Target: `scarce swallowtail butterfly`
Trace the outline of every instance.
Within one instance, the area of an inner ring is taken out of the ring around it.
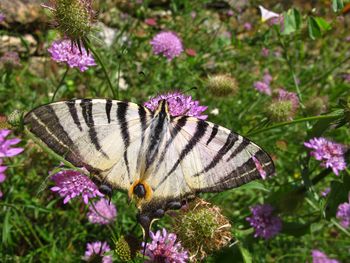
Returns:
[[[151,224],[154,219],[161,218],[168,209],[179,209],[184,201],[191,199],[198,193],[209,192],[220,192],[243,184],[256,179],[268,177],[274,173],[274,165],[269,155],[254,143],[238,134],[218,125],[189,116],[180,116],[174,117],[169,114],[169,108],[167,100],[161,100],[156,109],[152,111],[143,106],[132,103],[106,99],[83,99],[58,102],[38,107],[27,114],[24,120],[26,127],[51,149],[77,167],[84,167],[90,171],[97,181],[112,188],[126,191],[131,199],[135,200],[137,208],[139,209],[138,220],[147,235]]]

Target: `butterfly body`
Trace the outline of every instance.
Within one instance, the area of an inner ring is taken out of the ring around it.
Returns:
[[[120,189],[126,191],[131,199],[136,200],[136,205],[139,210],[139,221],[144,228],[148,229],[153,219],[161,217],[167,210],[180,208],[183,201],[191,199],[201,192],[218,192],[229,189],[259,178],[272,175],[274,171],[274,166],[270,156],[258,146],[242,136],[218,125],[189,116],[172,116],[169,112],[169,106],[166,100],[161,100],[157,108],[152,111],[143,106],[128,102],[99,99],[81,99],[54,103],[38,107],[27,114],[24,121],[27,128],[38,137],[49,147],[77,167],[86,167],[99,182],[115,189]]]

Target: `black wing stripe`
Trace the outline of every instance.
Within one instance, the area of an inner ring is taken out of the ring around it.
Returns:
[[[182,151],[180,155],[178,160],[175,163],[172,168],[168,173],[166,177],[165,176],[162,182],[165,181],[166,178],[173,173],[181,162],[190,152],[205,134],[208,126],[210,125],[207,122],[199,120],[197,123],[196,131],[195,132],[193,136],[189,141],[185,147]]]
[[[112,106],[112,101],[109,99],[106,100],[106,104],[105,108],[106,114],[108,121],[109,124],[111,121],[110,114]]]
[[[107,154],[103,151],[98,138],[94,123],[92,111],[93,104],[91,99],[83,99],[80,104],[80,105],[82,109],[82,114],[86,124],[89,128],[89,131],[88,131],[90,139],[94,146],[97,151],[101,152],[104,156],[108,158]]]
[[[243,139],[241,143],[231,154],[227,159],[226,162],[227,160],[227,162],[231,160],[235,157],[247,147],[250,143],[251,142],[243,137]]]
[[[122,138],[124,143],[124,161],[126,166],[129,179],[130,181],[130,172],[129,163],[127,155],[127,150],[129,146],[130,142],[130,135],[128,129],[128,124],[126,118],[126,116],[128,108],[128,103],[124,102],[118,102],[117,105],[117,119],[119,123],[121,131]]]
[[[137,160],[137,166],[136,164],[137,170],[139,170],[142,156],[144,144],[145,136],[145,131],[147,128],[147,113],[145,108],[144,107],[139,105],[138,112],[141,124],[141,139],[140,148]]]
[[[203,173],[205,173],[212,169],[221,161],[224,156],[233,146],[237,140],[238,140],[239,136],[230,132],[228,136],[224,145],[222,146],[213,159],[201,172],[195,174],[194,176],[198,176]]]
[[[80,121],[78,116],[77,111],[76,105],[74,100],[72,101],[67,101],[66,104],[68,107],[70,113],[72,117],[74,123],[78,128],[81,132],[82,130],[82,129]]]
[[[218,127],[220,127],[216,124],[213,125],[215,126],[213,126],[211,134],[207,142],[206,143],[207,146],[215,137],[218,132]]]

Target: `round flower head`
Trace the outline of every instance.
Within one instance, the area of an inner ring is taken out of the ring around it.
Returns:
[[[78,171],[74,170],[62,170],[51,177],[54,182],[55,182],[56,186],[52,187],[51,190],[55,192],[58,192],[61,197],[64,197],[63,203],[66,204],[70,200],[77,196],[81,195],[85,204],[87,204],[89,198],[93,198],[97,196],[103,197],[103,195],[98,189],[96,185],[85,175]]]
[[[273,215],[273,208],[271,205],[267,204],[262,204],[264,205],[256,205],[250,208],[251,212],[252,212],[252,216],[246,219],[255,230],[254,238],[255,237],[261,237],[267,239],[269,239],[276,235],[281,231],[282,227],[282,222],[280,218],[276,216]]]
[[[315,150],[310,152],[310,155],[317,159],[317,160],[322,161],[321,166],[332,169],[335,174],[338,175],[340,171],[345,169],[346,165],[344,157],[344,146],[340,144],[330,141],[322,137],[318,137],[320,138],[315,138],[311,139],[303,144],[309,148]]]
[[[158,105],[161,100],[167,100],[169,107],[169,112],[171,116],[178,116],[182,115],[195,117],[203,120],[207,119],[207,115],[201,115],[207,108],[207,106],[200,106],[198,101],[194,101],[191,96],[187,96],[179,92],[173,92],[171,93],[163,94],[153,98],[148,101],[144,103],[144,106],[153,111],[157,109]]]
[[[339,263],[339,261],[337,260],[328,258],[328,256],[324,253],[319,250],[315,249],[313,250],[312,251],[312,263]]]
[[[11,132],[10,130],[6,129],[1,129],[0,132],[0,158],[7,157],[12,157],[17,155],[23,151],[25,149],[21,148],[11,148],[11,146],[19,143],[20,141],[20,139],[19,138],[7,139],[6,138]]]
[[[110,251],[110,247],[109,246],[106,242],[96,241],[97,242],[87,243],[87,246],[84,257],[83,258],[84,261],[93,262],[112,263],[112,256],[105,256],[104,253]]]
[[[171,32],[161,32],[154,36],[150,43],[153,47],[153,51],[156,55],[161,54],[167,58],[170,61],[181,54],[183,51],[183,47],[182,43],[180,39],[175,33]]]
[[[145,256],[149,256],[149,260],[144,261],[150,263],[154,262],[179,263],[183,263],[187,262],[188,256],[188,252],[182,248],[180,242],[176,242],[176,235],[172,233],[168,233],[164,227],[162,231],[158,230],[156,233],[150,232],[150,236],[153,242],[146,244]],[[144,244],[141,245],[144,246]]]
[[[345,228],[349,228],[350,226],[350,193],[349,196],[349,201],[347,204],[346,202],[339,205],[338,208],[336,216],[340,221],[342,226]]]
[[[238,85],[236,79],[235,79],[228,75],[224,75],[220,74],[220,75],[209,76],[207,83],[208,88],[211,93],[216,96],[222,96],[224,97],[233,94],[237,93],[238,89]]]
[[[101,198],[101,199],[89,206],[89,211],[87,215],[89,222],[97,224],[108,224],[115,220],[117,213],[117,211],[115,205],[111,203],[106,199],[105,198]]]
[[[69,66],[71,68],[77,67],[82,72],[88,69],[89,66],[95,66],[96,64],[93,57],[91,53],[88,54],[84,47],[78,48],[76,44],[72,43],[69,39],[64,39],[60,40],[54,42],[48,50],[51,54],[51,58],[57,62],[66,62]]]

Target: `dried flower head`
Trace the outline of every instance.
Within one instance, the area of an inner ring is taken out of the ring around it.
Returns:
[[[103,195],[98,189],[98,188],[87,176],[80,172],[75,170],[63,170],[51,176],[56,185],[50,189],[55,192],[58,192],[61,197],[64,197],[63,203],[66,204],[70,200],[77,196],[81,195],[85,204],[87,204],[89,198],[93,198],[98,196],[103,197]]]
[[[88,54],[84,47],[78,48],[76,44],[72,43],[69,39],[64,39],[62,40],[54,41],[51,46],[48,50],[51,54],[51,58],[57,62],[64,62],[68,64],[72,68],[77,67],[82,72],[88,69],[89,66],[95,66],[96,64],[93,57],[91,53]]]
[[[87,246],[83,260],[89,262],[97,262],[108,263],[112,263],[112,256],[108,255],[109,256],[104,255],[106,251],[107,252],[111,250],[110,249],[109,245],[105,242],[97,241],[91,243],[87,243]]]
[[[237,93],[238,89],[238,85],[236,79],[232,78],[231,76],[227,75],[220,74],[220,75],[209,76],[207,83],[208,88],[211,93],[216,96],[226,96]]]
[[[272,206],[268,204],[264,204],[262,205],[256,205],[250,208],[251,212],[252,212],[252,216],[246,219],[255,230],[254,238],[255,237],[261,237],[266,239],[270,239],[276,235],[281,231],[282,227],[282,220],[278,217],[273,215],[273,210],[274,210]]]
[[[89,211],[87,215],[89,222],[97,224],[108,224],[114,221],[116,217],[117,213],[117,211],[115,205],[111,203],[106,199],[105,198],[101,198],[101,199],[95,202],[91,205],[89,207]]]
[[[338,175],[340,171],[345,169],[346,167],[344,156],[345,147],[341,144],[336,143],[321,137],[311,139],[303,145],[307,147],[314,150],[309,153],[317,160],[322,161],[321,166],[332,169],[335,174]]]
[[[121,262],[127,262],[131,261],[132,258],[131,251],[130,247],[124,236],[121,236],[115,243],[115,252],[118,258]]]
[[[183,46],[181,41],[179,37],[173,32],[161,32],[154,36],[150,43],[153,47],[153,51],[156,55],[161,54],[164,56],[170,61],[181,54],[183,51]]]
[[[313,250],[312,251],[312,263],[339,263],[339,261],[334,259],[330,259],[326,254],[319,250],[315,249]]]
[[[230,230],[231,226],[227,218],[222,215],[220,209],[202,200],[198,200],[192,204],[188,212],[184,211],[181,214],[177,219],[175,226],[175,230],[184,247],[189,250],[191,256],[191,260],[203,259],[210,253],[218,250],[226,246],[232,238]]]
[[[344,228],[349,228],[350,226],[350,193],[349,196],[349,201],[347,204],[346,202],[339,205],[337,211],[336,217],[340,220],[341,224]]]
[[[153,111],[157,109],[158,105],[161,100],[167,100],[169,107],[169,112],[171,116],[178,116],[183,115],[195,117],[204,120],[208,117],[202,114],[207,108],[207,106],[200,106],[198,101],[192,100],[192,96],[187,96],[179,92],[171,92],[166,94],[162,94],[149,100],[149,101],[144,103],[144,106]]]
[[[188,258],[188,252],[182,248],[181,243],[177,242],[177,238],[176,234],[172,233],[167,233],[166,229],[163,228],[161,232],[159,229],[156,233],[150,232],[150,236],[153,242],[146,244],[145,256],[150,258],[144,262],[152,263],[155,262],[164,262],[185,263]],[[141,245],[144,246],[144,244]]]
[[[88,41],[88,37],[93,30],[93,24],[94,20],[95,12],[92,8],[92,0],[51,0],[49,4],[43,6],[47,8],[52,12],[54,19],[54,24],[57,29],[61,32],[62,36],[69,38],[70,40],[79,45],[84,42]]]

